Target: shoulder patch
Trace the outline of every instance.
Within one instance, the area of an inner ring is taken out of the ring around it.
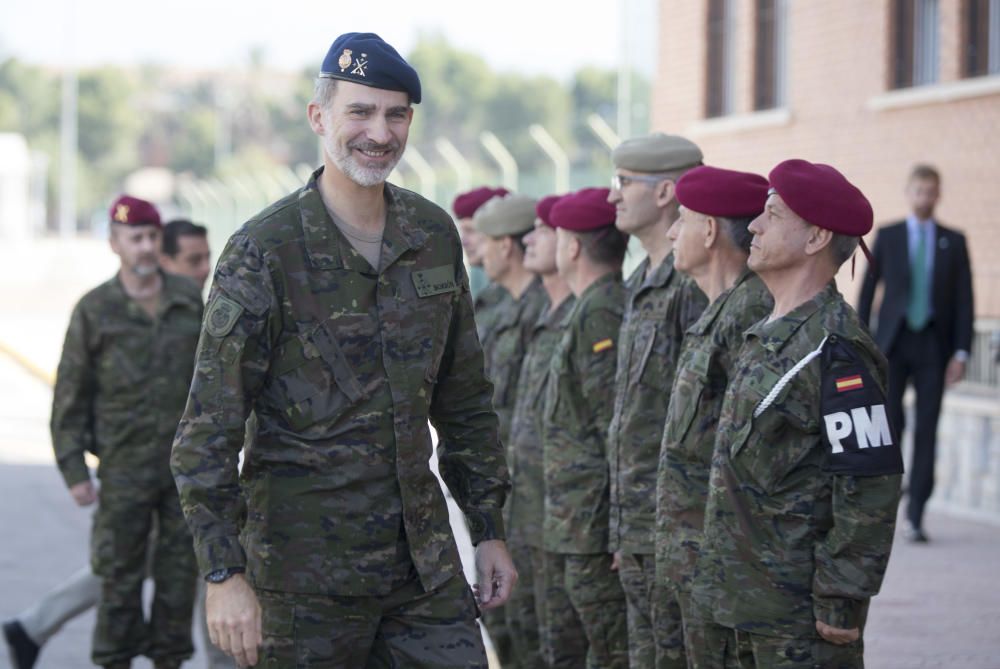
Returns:
[[[901,474],[903,470],[901,451],[895,426],[891,425],[884,395],[861,358],[849,343],[832,334],[824,347],[823,358],[820,405],[822,435],[827,448],[827,457],[824,469],[830,473],[860,476],[873,476]]]
[[[613,348],[614,344],[613,340],[610,338],[605,338],[593,344],[592,349],[592,353],[599,353]]]
[[[450,265],[445,265],[423,270],[413,271],[411,277],[416,290],[420,298],[456,291],[459,287],[455,280],[454,266]]]
[[[222,337],[227,336],[243,312],[245,308],[233,300],[223,295],[217,295],[211,302],[205,317],[205,329],[208,334],[214,337]]]

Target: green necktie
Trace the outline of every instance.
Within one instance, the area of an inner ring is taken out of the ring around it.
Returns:
[[[907,322],[910,329],[914,331],[922,330],[927,324],[929,317],[929,279],[926,260],[927,250],[926,235],[923,222],[918,227],[918,241],[911,265],[911,276],[909,300],[907,311]]]

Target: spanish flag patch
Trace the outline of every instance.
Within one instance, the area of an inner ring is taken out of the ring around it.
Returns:
[[[594,343],[592,349],[593,353],[598,353],[613,348],[614,344],[612,338],[607,338]]]
[[[835,382],[837,392],[843,392],[860,389],[864,387],[861,375],[853,375],[855,376],[844,377],[836,379]]]

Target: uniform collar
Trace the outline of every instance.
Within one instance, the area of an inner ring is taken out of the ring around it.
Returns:
[[[712,328],[717,318],[722,312],[728,300],[739,286],[746,282],[750,277],[755,276],[753,272],[745,267],[733,285],[721,293],[718,298],[710,304],[700,318],[688,328],[687,333],[698,335],[704,335]]]
[[[173,306],[181,306],[196,310],[200,308],[200,302],[196,303],[193,297],[188,295],[177,282],[190,282],[195,289],[196,287],[192,281],[183,277],[171,275],[159,268],[158,273],[161,277],[162,282],[157,309],[157,318],[163,317]],[[119,270],[112,278],[110,282],[110,287],[116,298],[124,303],[129,314],[148,321],[152,320],[147,312],[136,301],[129,297],[122,283]]]
[[[750,327],[745,333],[747,338],[752,336],[758,338],[763,347],[774,353],[778,353],[787,342],[799,329],[828,303],[841,297],[835,282],[831,280],[823,290],[784,316],[774,321],[769,322],[765,319]]]
[[[299,192],[300,217],[306,251],[311,265],[318,269],[335,269],[346,268],[361,269],[349,254],[351,250],[350,244],[343,237],[330,217],[319,191],[318,180],[324,168],[320,167],[313,173],[308,182]],[[386,183],[384,190],[386,202],[386,222],[383,234],[380,272],[385,270],[408,250],[418,248],[426,242],[428,235],[412,220],[416,210],[404,194],[392,184]]]

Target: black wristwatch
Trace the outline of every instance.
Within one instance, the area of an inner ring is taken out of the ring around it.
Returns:
[[[218,584],[223,582],[235,574],[244,573],[245,569],[238,567],[231,568],[225,568],[212,571],[205,576],[205,580],[209,583]]]

